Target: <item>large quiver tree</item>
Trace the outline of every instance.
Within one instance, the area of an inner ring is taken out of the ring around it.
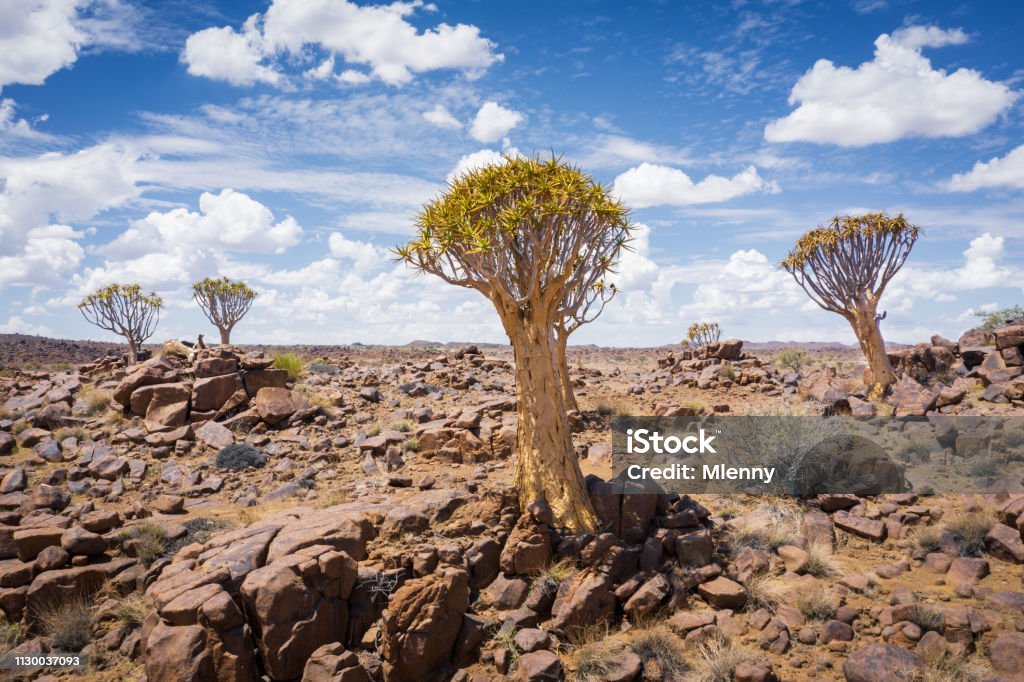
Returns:
[[[112,332],[125,338],[129,347],[129,361],[133,364],[137,361],[138,352],[142,345],[154,332],[159,320],[159,312],[163,305],[162,299],[153,292],[145,294],[139,284],[110,284],[85,297],[77,306],[87,321],[101,328]]]
[[[234,281],[225,277],[217,279],[207,278],[193,284],[194,297],[209,320],[219,330],[221,344],[229,344],[231,332],[236,324],[249,310],[257,293],[242,281]]]
[[[888,358],[879,325],[885,315],[877,313],[878,303],[888,283],[904,264],[919,234],[919,228],[907,222],[902,213],[892,218],[881,212],[858,216],[836,217],[827,227],[821,226],[804,234],[782,264],[815,303],[824,309],[842,315],[851,324],[868,364],[867,382],[877,396],[895,381],[895,375]]]
[[[603,187],[579,170],[556,158],[544,161],[535,158],[505,157],[502,163],[474,170],[454,180],[442,196],[426,205],[417,218],[418,238],[396,250],[400,258],[419,271],[436,275],[448,283],[477,290],[493,303],[514,350],[518,419],[518,464],[516,479],[522,508],[535,499],[544,499],[551,506],[556,524],[577,531],[595,530],[597,522],[572,444],[566,411],[561,366],[554,329],[566,316],[566,300],[587,283],[597,283],[610,271],[630,236],[629,212]]]

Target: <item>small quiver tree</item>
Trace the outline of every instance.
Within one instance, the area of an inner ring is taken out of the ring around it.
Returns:
[[[448,283],[477,290],[493,303],[514,351],[518,421],[516,482],[522,507],[539,498],[549,503],[556,524],[578,532],[595,530],[597,522],[576,457],[570,435],[555,330],[567,314],[566,302],[574,292],[600,281],[613,267],[631,232],[627,210],[602,187],[578,169],[554,157],[548,161],[522,157],[505,157],[501,163],[474,170],[454,180],[442,196],[426,205],[417,218],[418,238],[395,250],[400,258],[419,271],[436,275]]]
[[[603,273],[595,269],[590,277],[581,279],[576,288],[568,293],[556,323],[555,334],[556,348],[559,359],[564,400],[568,410],[579,410],[578,404],[572,387],[567,357],[567,347],[568,337],[581,326],[594,320],[600,315],[606,305],[618,291],[617,286],[596,278]]]
[[[220,343],[225,345],[230,343],[230,334],[236,324],[249,310],[257,293],[242,281],[233,281],[224,277],[217,279],[207,278],[193,284],[194,297],[208,319],[220,331]]]
[[[882,212],[858,216],[835,217],[827,227],[821,226],[804,234],[782,264],[813,301],[826,310],[842,315],[851,324],[868,364],[867,382],[874,396],[881,395],[896,379],[888,358],[879,325],[885,314],[877,314],[878,303],[891,278],[900,270],[919,235],[919,228],[907,222],[902,213],[892,218]]]
[[[77,307],[82,313],[86,320],[102,329],[110,331],[125,338],[129,347],[129,361],[133,364],[137,361],[139,348],[154,332],[159,320],[159,312],[163,305],[162,299],[154,293],[144,294],[139,284],[110,284],[85,297]]]
[[[680,343],[685,347],[701,349],[706,353],[708,345],[719,342],[720,336],[720,325],[716,322],[709,322],[707,323],[692,323],[688,329],[686,338]]]

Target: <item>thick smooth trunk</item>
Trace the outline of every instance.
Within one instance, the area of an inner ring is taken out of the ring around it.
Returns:
[[[869,375],[866,382],[871,386],[872,393],[883,392],[896,381],[896,377],[886,352],[884,340],[881,334],[876,314],[876,307],[869,305],[859,306],[856,312],[850,320],[868,364]]]
[[[220,341],[221,345],[230,345],[230,338],[231,328],[219,328],[220,334]]]
[[[138,353],[138,348],[136,342],[132,339],[128,337],[129,357],[129,364],[133,365],[137,363]]]
[[[549,329],[539,329],[525,325],[517,329],[507,329],[514,350],[517,404],[518,408],[518,466],[516,478],[521,508],[538,499],[545,499],[552,509],[556,525],[578,532],[596,530],[597,521],[575,453],[570,434],[554,339]]]
[[[580,410],[574,393],[571,381],[567,356],[567,347],[568,333],[563,330],[556,332],[556,350],[564,401],[567,410]]]

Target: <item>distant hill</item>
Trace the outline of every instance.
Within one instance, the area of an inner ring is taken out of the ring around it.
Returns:
[[[84,340],[57,339],[23,334],[0,334],[0,367],[20,367],[34,363],[51,367],[60,363],[76,364],[85,363],[107,354],[120,354],[126,350],[126,345],[121,343]],[[306,355],[317,356],[361,348],[387,352],[391,349],[406,349],[416,351],[435,349],[450,350],[472,345],[484,350],[508,349],[508,345],[465,341],[440,342],[419,339],[400,346],[356,343],[346,344],[302,344],[282,345],[260,344],[239,344],[244,347],[274,353],[291,351]],[[841,352],[858,351],[857,346],[833,342],[754,342],[744,341],[744,348],[749,351],[772,352],[789,347],[798,347],[811,352]],[[653,347],[623,347],[616,350],[671,352],[680,349],[676,343]],[[590,344],[570,345],[570,351],[575,353],[599,350],[606,347]],[[892,349],[908,347],[898,344],[888,344]],[[161,344],[146,344],[151,348],[158,348]]]

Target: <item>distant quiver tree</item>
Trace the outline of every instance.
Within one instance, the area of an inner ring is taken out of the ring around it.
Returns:
[[[235,281],[225,277],[216,279],[206,278],[193,284],[194,297],[208,319],[220,331],[220,342],[225,345],[230,343],[230,335],[235,325],[249,311],[257,293],[243,281]]]
[[[115,283],[102,288],[84,298],[77,306],[87,321],[101,328],[112,332],[125,338],[129,347],[129,361],[133,364],[137,361],[139,348],[154,332],[159,320],[159,313],[163,305],[162,299],[152,291],[146,295],[139,284],[119,284]]]

